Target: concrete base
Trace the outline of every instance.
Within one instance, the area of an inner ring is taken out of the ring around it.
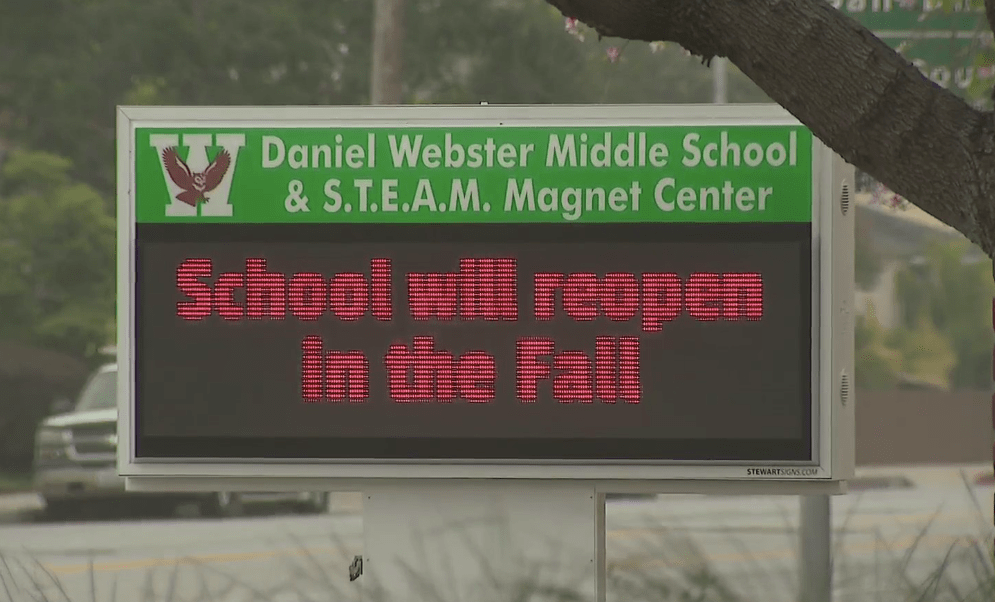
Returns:
[[[445,599],[466,600],[532,599],[529,591],[571,591],[582,599],[604,601],[605,536],[604,501],[592,485],[581,482],[551,482],[438,480],[390,482],[368,486],[364,491],[364,543],[362,586],[364,602],[416,602]]]

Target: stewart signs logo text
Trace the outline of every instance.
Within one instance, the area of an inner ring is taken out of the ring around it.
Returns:
[[[245,136],[241,134],[153,134],[149,136],[151,146],[157,150],[168,193],[165,215],[175,217],[204,215],[229,217],[233,215],[233,207],[229,200],[232,180],[240,150],[245,144]],[[213,146],[222,147],[212,158],[208,158],[208,149]],[[186,149],[186,160],[181,155],[181,149]]]
[[[811,468],[747,468],[747,476],[765,476],[788,477],[793,477],[812,476],[818,474],[818,468],[813,467]]]

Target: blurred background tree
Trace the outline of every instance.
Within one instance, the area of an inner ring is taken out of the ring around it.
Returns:
[[[373,4],[367,0],[272,0],[261,4],[232,0],[44,0],[5,0],[0,7],[0,140],[64,156],[72,162],[74,176],[112,199],[114,191],[115,106],[121,104],[241,105],[332,105],[369,103]],[[406,103],[662,103],[710,102],[711,71],[675,46],[626,45],[615,63],[608,61],[608,42],[589,37],[582,42],[564,33],[562,15],[543,1],[510,0],[467,3],[460,0],[406,0],[402,91]],[[766,96],[737,70],[729,68],[729,102],[767,102]]]
[[[868,388],[891,388],[903,381],[942,388],[988,390],[991,386],[991,351],[995,342],[991,324],[991,301],[995,294],[990,262],[979,259],[978,249],[963,239],[936,241],[928,246],[921,255],[910,259],[895,272],[895,290],[900,319],[893,329],[885,329],[876,321],[872,307],[857,321],[855,341],[856,370],[858,386]],[[863,254],[857,246],[857,275],[879,272],[880,258],[867,248]]]
[[[901,269],[896,276],[896,290],[902,310],[902,328],[910,332],[927,325],[948,340],[955,360],[950,367],[949,377],[951,387],[986,389],[991,385],[991,353],[995,339],[991,326],[991,301],[995,294],[990,262],[978,260],[976,253],[971,253],[972,245],[965,240],[958,239],[952,242],[935,242],[928,247],[922,256]]]
[[[47,153],[17,150],[12,152],[0,170],[3,185],[0,191],[0,282],[0,339],[26,342],[84,360],[95,358],[99,349],[110,343],[115,304],[115,222],[105,198],[89,185],[73,180],[69,174],[72,166],[70,160]]]
[[[99,349],[112,341],[115,286],[114,262],[115,224],[107,200],[89,185],[72,179],[70,160],[44,152],[13,150],[0,169],[0,357],[0,469],[4,472],[22,472],[30,468],[36,424],[49,413],[51,403],[56,397],[73,396],[89,372],[101,359]]]
[[[892,389],[898,384],[902,370],[902,357],[899,351],[888,346],[887,333],[876,318],[873,306],[868,304],[865,314],[857,316],[855,324],[855,381],[860,388],[871,390]]]
[[[867,220],[858,212],[855,218],[855,286],[861,290],[871,290],[877,286],[883,269],[883,260],[873,241],[873,233]]]

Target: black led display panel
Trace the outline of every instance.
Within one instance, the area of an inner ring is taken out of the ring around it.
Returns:
[[[310,225],[136,224],[135,343],[136,457],[240,459],[558,461],[807,461],[812,459],[811,224],[314,224]]]

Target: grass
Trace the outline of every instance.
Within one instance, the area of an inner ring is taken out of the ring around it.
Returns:
[[[343,542],[332,539],[326,550],[320,552],[298,540],[293,542],[299,553],[282,555],[279,575],[261,588],[215,565],[187,558],[146,569],[140,598],[129,597],[126,602],[343,602],[363,599],[368,602],[586,602],[590,599],[577,593],[577,588],[545,578],[540,567],[523,567],[510,578],[481,557],[477,559],[484,568],[482,581],[472,590],[459,592],[448,575],[431,575],[414,567],[406,567],[411,598],[395,601],[379,596],[369,574],[350,584],[346,572],[352,556]],[[927,541],[936,541],[931,521],[920,527],[911,541],[886,541],[878,529],[860,531],[850,528],[851,514],[835,534],[834,567],[835,602],[992,602],[995,598],[995,551],[992,547],[991,529],[969,483],[964,483],[976,509],[980,537],[950,538],[941,555],[923,553]],[[609,602],[767,602],[777,598],[797,601],[798,579],[794,561],[778,566],[763,555],[746,549],[732,529],[720,533],[743,557],[741,573],[719,572],[695,541],[704,534],[670,524],[666,529],[654,524],[651,534],[610,555],[606,585]],[[91,558],[88,569],[72,577],[72,586],[31,555],[2,553],[8,542],[0,542],[0,602],[114,602],[121,597],[117,582],[97,579],[101,571]],[[873,543],[873,559],[848,557],[845,544],[856,533]],[[780,531],[792,546],[796,544],[796,531],[786,515]],[[68,592],[83,592],[72,597]]]

